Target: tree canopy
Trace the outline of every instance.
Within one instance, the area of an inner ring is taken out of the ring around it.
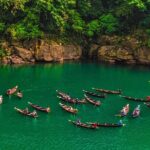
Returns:
[[[0,34],[1,38],[9,38],[17,40],[32,39],[37,38],[41,38],[45,35],[57,34],[58,35],[69,35],[71,34],[85,36],[90,38],[100,34],[127,34],[132,32],[137,29],[142,29],[150,35],[150,0],[88,0],[0,0]]]

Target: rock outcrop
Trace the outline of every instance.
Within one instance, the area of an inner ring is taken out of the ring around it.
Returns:
[[[9,44],[11,43],[4,42],[1,45],[2,49],[5,49],[5,52],[6,56],[0,59],[1,62],[7,64],[21,64],[25,63],[46,62],[62,62],[65,60],[70,60],[79,59],[85,56],[82,55],[86,55],[86,59],[91,59],[112,63],[137,64],[144,64],[149,65],[150,63],[150,48],[144,44],[145,39],[142,41],[135,37],[137,36],[102,36],[91,42],[84,42],[88,44],[82,46],[77,44],[63,44],[59,42],[51,41],[46,39],[44,40],[34,40],[26,41],[18,43],[17,42],[13,43]],[[86,46],[86,49],[82,49],[85,48]]]
[[[11,50],[11,55],[7,56],[2,59],[2,63],[7,63],[20,64],[26,63],[43,62],[55,62],[59,61],[61,62],[64,60],[80,59],[82,56],[82,47],[76,44],[63,44],[51,41],[37,40],[35,41],[25,41],[22,43],[14,43],[10,46],[9,44],[5,45],[5,49],[7,52],[8,48],[10,52]]]
[[[103,36],[99,38],[98,38],[96,42],[93,44],[91,46],[89,53],[90,58],[96,58],[100,61],[108,62],[112,63],[116,63],[133,64],[150,64],[150,48],[143,46],[139,40],[134,37],[127,36],[125,37],[113,36],[111,37],[107,36]]]

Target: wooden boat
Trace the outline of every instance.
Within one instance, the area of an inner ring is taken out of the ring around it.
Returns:
[[[93,105],[97,106],[101,105],[101,102],[100,101],[96,101],[89,97],[85,94],[84,95],[85,99],[92,104],[95,104]]]
[[[104,94],[99,94],[92,92],[84,90],[82,91],[88,95],[95,96],[93,97],[105,98],[107,96]]]
[[[61,92],[57,90],[55,91],[57,92],[59,96],[56,96],[61,99],[63,99],[61,100],[71,103],[78,104],[82,103],[81,104],[87,103],[85,99],[80,100],[77,98],[73,98],[69,95],[65,93]]]
[[[128,96],[120,96],[122,97],[129,100],[141,102],[150,102],[150,100],[141,98],[135,98]]]
[[[132,117],[134,118],[139,117],[140,113],[140,105],[138,105],[134,110],[132,113]]]
[[[35,118],[39,117],[38,116],[36,112],[37,111],[30,112],[25,109],[26,110],[22,110],[16,107],[14,107],[15,110],[20,113],[24,115],[29,116]]]
[[[56,96],[59,98],[64,101],[75,104],[84,104],[88,102],[84,99],[80,100],[76,98],[77,99],[73,98],[70,98],[72,97],[68,98],[60,96]]]
[[[70,95],[67,94],[63,92],[56,90],[56,92],[57,92],[59,96],[69,99],[71,98]]]
[[[68,112],[75,114],[78,112],[78,109],[74,109],[73,107],[60,103],[59,104],[62,108]]]
[[[1,94],[0,96],[0,104],[2,104],[3,100],[3,96]]]
[[[124,107],[123,107],[119,114],[118,114],[114,116],[122,117],[127,116],[127,115],[129,111],[129,104],[128,104]]]
[[[29,105],[37,110],[42,111],[48,113],[50,112],[50,107],[44,108],[38,105],[34,104],[30,102],[28,102]]]
[[[115,90],[117,91],[109,90],[101,89],[95,88],[91,88],[99,92],[110,94],[121,94],[123,92],[120,90]]]
[[[18,87],[19,86],[16,86],[11,89],[8,89],[6,92],[7,95],[11,95],[15,93],[17,91]]]
[[[96,123],[98,122],[92,123],[90,121],[89,125],[90,124],[94,125],[95,124],[99,127],[111,127],[115,128],[116,127],[121,127],[125,126],[125,124],[111,123]]]
[[[98,126],[93,125],[84,123],[79,122],[81,123],[79,123],[75,121],[67,120],[77,126],[85,128],[94,129],[98,129]]]

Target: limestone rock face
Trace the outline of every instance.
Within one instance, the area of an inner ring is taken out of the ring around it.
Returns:
[[[122,37],[116,36],[100,36],[102,37],[98,37],[94,44],[90,47],[89,54],[90,58],[97,58],[98,60],[113,63],[122,63],[131,64],[135,63],[140,64],[150,64],[150,48],[142,46],[142,45],[141,41],[140,41],[133,36],[126,36]],[[94,56],[97,55],[97,57]]]
[[[137,63],[142,64],[150,64],[150,49],[144,48],[138,48],[140,49],[136,50],[135,55],[135,57],[137,61]]]
[[[21,63],[25,63],[44,62],[54,62],[58,61],[62,62],[64,60],[80,59],[82,56],[82,50],[81,46],[74,44],[69,44],[63,45],[60,43],[52,41],[44,40],[33,40],[29,41],[25,41],[22,43],[12,43],[11,46],[6,44],[6,43],[3,44],[6,50],[9,50],[10,55],[8,56],[10,57],[5,57],[2,59],[1,60],[2,63],[17,63],[17,64]]]
[[[99,48],[98,51],[98,59],[104,61],[108,61],[109,63],[109,61],[114,63],[117,62],[133,63],[135,62],[133,53],[131,51],[124,49],[119,48],[115,46],[103,46]]]
[[[64,45],[56,43],[49,44],[44,42],[42,42],[42,43],[35,52],[35,57],[37,61],[49,61],[47,62],[54,61],[70,60],[73,59],[80,59],[82,55],[82,50],[80,46],[76,45]]]
[[[28,49],[18,47],[14,47],[14,54],[17,54],[15,55],[21,58],[22,58],[23,61],[32,62],[34,62],[34,56],[31,50],[30,52]]]
[[[65,60],[80,59],[82,55],[82,48],[78,45],[64,45],[63,50],[63,59]]]
[[[24,64],[25,63],[22,58],[19,57],[15,55],[12,55],[10,59],[11,64]]]
[[[44,62],[59,61],[63,56],[63,47],[60,45],[50,45],[46,43],[43,43],[35,52],[35,57],[37,61],[46,61]]]

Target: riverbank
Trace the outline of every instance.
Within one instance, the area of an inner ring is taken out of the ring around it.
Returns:
[[[94,40],[85,41],[84,44],[79,44],[75,42],[71,43],[65,43],[52,40],[45,39],[41,40],[42,39],[19,42],[11,42],[3,41],[1,44],[1,48],[5,54],[1,55],[1,63],[4,64],[24,64],[28,63],[49,62],[62,62],[65,60],[76,60],[80,59],[97,60],[103,62],[107,62],[115,64],[117,63],[122,64],[136,64],[149,65],[150,63],[150,49],[148,45],[149,44],[145,42],[146,40],[147,42],[146,37],[138,38],[140,37],[135,35],[132,35],[128,36],[102,36],[98,37]]]

